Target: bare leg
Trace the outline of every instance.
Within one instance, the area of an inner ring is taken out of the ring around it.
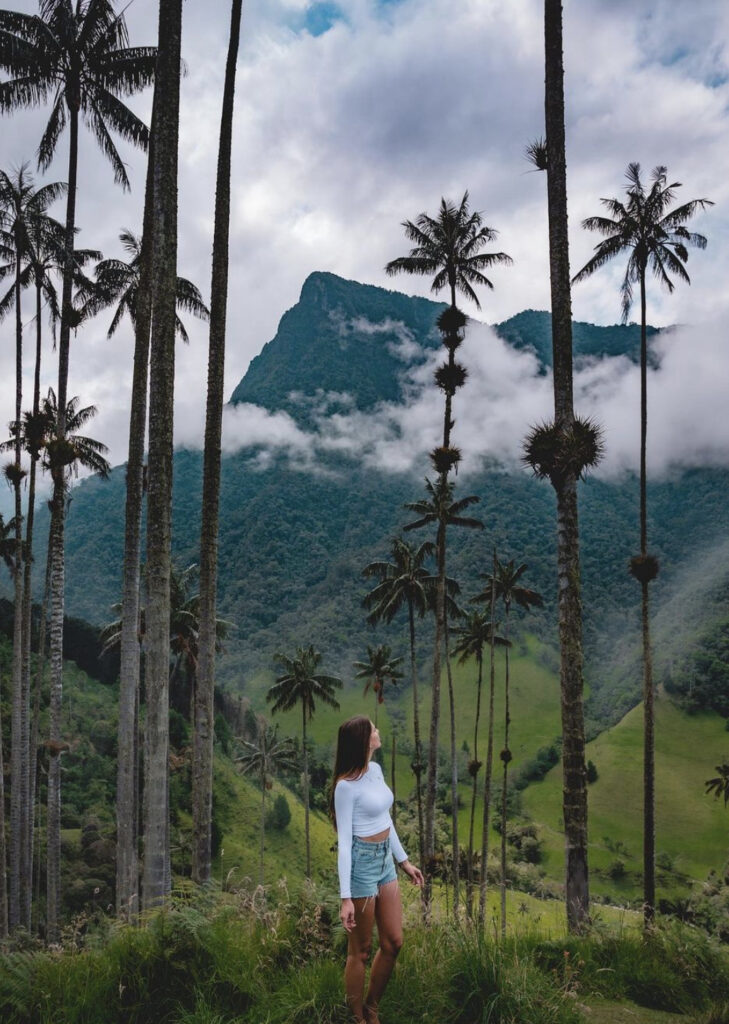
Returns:
[[[344,974],[346,998],[355,1019],[359,1021],[364,1019],[363,1005],[365,974],[371,950],[372,934],[375,917],[375,907],[376,901],[374,897],[368,897],[353,900],[355,911],[355,926],[348,936],[348,951]]]
[[[365,998],[365,1020],[370,1024],[378,1024],[378,1005],[391,975],[403,941],[402,932],[402,908],[398,882],[396,880],[382,886],[379,891],[375,911],[379,941],[379,947],[373,962],[367,994]]]

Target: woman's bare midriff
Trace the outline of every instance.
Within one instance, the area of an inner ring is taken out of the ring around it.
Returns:
[[[357,838],[365,842],[374,842],[381,841],[388,837],[390,831],[389,827],[383,831],[372,836],[367,837],[359,836]]]

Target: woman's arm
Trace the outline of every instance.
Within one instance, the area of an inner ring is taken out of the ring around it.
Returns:
[[[391,819],[390,820],[390,842],[391,850],[398,864],[414,884],[420,886],[424,885],[424,879],[421,870],[410,863],[406,853],[403,848]]]
[[[352,822],[354,795],[351,788],[345,780],[339,780],[334,790],[334,804],[337,828],[338,850],[338,869],[340,888],[340,895],[342,899],[351,899],[351,860],[352,838]]]

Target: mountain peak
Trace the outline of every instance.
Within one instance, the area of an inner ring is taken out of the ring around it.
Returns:
[[[324,394],[328,412],[371,409],[382,401],[397,402],[403,399],[402,382],[409,368],[424,360],[427,350],[437,347],[441,341],[434,322],[447,304],[349,280],[325,271],[314,271],[305,279],[298,302],[282,316],[276,335],[253,361],[231,396],[231,404],[249,402],[273,411],[285,410],[301,424],[310,426],[321,409]],[[573,325],[575,362],[624,354],[637,363],[640,339],[637,325],[602,327],[576,321]],[[493,327],[512,348],[534,351],[545,372],[552,362],[551,316],[548,312],[528,309]]]

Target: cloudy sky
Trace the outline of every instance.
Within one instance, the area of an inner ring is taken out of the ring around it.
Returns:
[[[523,156],[525,144],[543,133],[543,5],[537,0],[246,0],[238,78],[234,153],[227,389],[230,394],[252,358],[274,334],[281,314],[296,302],[305,277],[314,269],[414,293],[429,294],[426,280],[385,278],[384,263],[408,250],[399,222],[436,208],[442,195],[458,199],[466,189],[515,265],[493,271],[494,291],[482,296],[482,319],[493,324],[525,308],[548,309],[545,178],[531,171]],[[664,344],[664,364],[652,381],[654,465],[663,468],[672,460],[729,463],[729,429],[723,427],[729,356],[725,341],[729,268],[729,49],[729,7],[724,0],[568,0],[565,4],[568,176],[573,270],[585,263],[596,240],[580,229],[580,220],[599,211],[599,197],[619,195],[627,162],[639,161],[647,174],[660,163],[683,185],[678,198],[709,197],[717,204],[692,224],[709,237],[709,248],[690,255],[691,289],[680,285],[672,296],[651,287],[648,318],[657,325],[681,324]],[[228,19],[226,0],[185,0],[183,50],[188,71],[182,87],[179,271],[209,293],[215,163]],[[515,358],[484,328],[472,352],[473,369],[460,420],[465,448],[512,456],[528,425],[549,412],[549,390],[525,356]],[[132,339],[126,324],[111,343],[105,339],[109,316],[102,316],[73,338],[69,393],[100,407],[93,433],[108,443],[114,464],[125,460]],[[81,244],[121,256],[118,231],[140,228],[145,163],[140,153],[122,147],[133,188],[128,195],[115,186],[110,168],[85,133],[81,151],[78,216]],[[631,367],[621,362],[594,368],[578,381],[578,393],[591,413],[598,409],[609,434],[608,470],[634,465],[637,381]],[[178,438],[194,444],[203,430],[206,331],[190,323],[191,345],[178,347],[177,404]],[[601,324],[619,320],[619,264],[574,289],[574,318]],[[33,160],[47,110],[3,118],[0,133],[0,167]],[[406,424],[375,438],[353,419],[335,424],[329,441],[344,447],[367,435],[370,444],[390,444],[398,430],[413,451],[401,450],[404,465],[429,444],[420,427],[426,419],[416,400]],[[0,422],[13,417],[13,324],[0,325]],[[126,11],[132,45],[156,42],[156,3],[131,0]],[[251,430],[287,438],[292,426],[250,412],[229,425],[231,439]],[[46,181],[66,179],[67,140],[63,139]],[[12,0],[0,6],[35,13],[34,0]],[[494,358],[508,383],[506,394],[493,386]],[[150,96],[131,101],[138,113],[148,116]],[[53,383],[52,356],[47,354],[45,384]],[[490,344],[493,360],[478,358]]]

